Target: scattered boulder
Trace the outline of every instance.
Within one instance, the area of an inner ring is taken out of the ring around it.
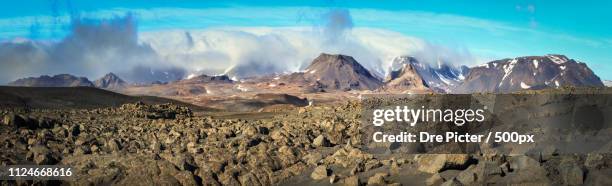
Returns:
[[[565,165],[567,166],[562,166],[560,169],[560,173],[563,179],[563,183],[566,185],[582,185],[584,180],[584,172],[583,170],[580,166],[576,165]]]
[[[317,166],[311,174],[310,178],[317,180],[323,179],[327,177],[329,177],[328,176],[330,172],[327,167],[328,166],[322,165],[318,166]]]
[[[454,178],[452,179],[451,179],[441,184],[440,186],[463,186],[463,184],[455,178]]]
[[[331,146],[331,144],[328,139],[324,136],[323,135],[319,135],[318,137],[313,140],[313,145],[317,147],[327,147]]]
[[[371,176],[368,180],[367,185],[386,185],[386,181],[385,178],[390,175],[387,173],[376,173],[375,175]]]
[[[9,114],[4,116],[4,124],[13,126],[18,127],[27,127],[25,119],[18,115],[14,114]]]
[[[138,102],[134,104],[125,104],[120,107],[120,110],[135,116],[138,117],[150,119],[176,119],[178,115],[178,117],[192,117],[193,115],[192,111],[187,107],[179,106],[172,104],[150,105],[145,104],[141,102]]]
[[[426,154],[421,156],[418,160],[418,170],[423,172],[430,173],[437,173],[443,170],[448,169],[461,169],[465,168],[469,166],[470,160],[470,156],[466,154]]]
[[[351,176],[346,178],[342,181],[342,185],[347,186],[359,186],[360,184],[359,178],[356,176]]]
[[[424,182],[426,183],[424,184],[429,185],[441,185],[444,181],[444,180],[440,175],[436,173],[437,174],[434,174]]]
[[[28,156],[31,156],[34,162],[39,165],[48,165],[56,163],[56,161],[54,157],[53,158],[51,152],[47,147],[40,145],[38,145],[31,148],[30,151],[31,154]]]

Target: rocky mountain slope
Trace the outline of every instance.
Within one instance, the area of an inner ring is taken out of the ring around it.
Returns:
[[[200,75],[191,78],[179,81],[179,82],[186,83],[230,83],[234,82],[233,79],[232,81],[228,75],[208,76],[210,75]]]
[[[115,90],[125,88],[127,84],[126,82],[113,73],[108,73],[103,77],[99,79],[94,82],[95,87],[99,88]]]
[[[306,68],[305,72],[301,73],[305,79],[311,82],[316,82],[318,86],[324,89],[337,90],[373,90],[379,88],[383,83],[373,75],[364,67],[356,61],[353,57],[339,54],[338,55],[326,54],[324,53],[313,60],[313,62]]]
[[[519,57],[512,59],[505,59],[493,61],[476,67],[471,68],[469,75],[465,78],[464,82],[456,88],[454,92],[460,93],[481,92],[509,92],[527,89],[557,88],[564,86],[571,86],[580,87],[585,86],[602,87],[603,83],[584,62],[579,62],[562,55],[547,55],[545,56],[531,56]]]
[[[380,89],[387,92],[400,92],[417,89],[421,90],[424,89],[428,89],[428,85],[426,83],[419,74],[416,69],[415,65],[411,63],[404,63],[400,68],[396,70],[392,70],[389,74],[385,79],[385,85]]]
[[[438,61],[436,66],[432,66],[430,63],[424,62],[419,62],[416,58],[408,56],[400,56],[393,59],[389,72],[390,72],[386,78],[386,82],[390,82],[390,80],[395,79],[400,72],[406,71],[405,68],[412,68],[416,76],[423,81],[424,86],[429,88],[437,92],[449,92],[456,86],[460,84],[469,71],[469,68],[465,66],[457,67],[441,61]]]
[[[85,77],[78,77],[68,74],[58,74],[60,75],[50,76],[45,75],[38,77],[31,77],[19,79],[15,81],[8,83],[8,85],[13,86],[37,87],[75,87],[79,86],[94,87],[94,84]]]

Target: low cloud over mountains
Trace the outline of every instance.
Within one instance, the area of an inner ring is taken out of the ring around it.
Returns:
[[[201,30],[166,30],[151,32],[139,32],[136,16],[129,14],[115,18],[99,20],[87,19],[73,19],[69,32],[63,39],[55,41],[18,38],[0,43],[0,83],[4,84],[22,77],[66,73],[93,78],[101,77],[108,72],[115,72],[129,82],[171,81],[184,78],[191,74],[220,74],[232,69],[250,69],[245,75],[258,75],[301,71],[321,52],[346,54],[352,56],[379,78],[385,75],[393,58],[402,55],[414,56],[424,62],[435,62],[440,60],[458,63],[473,63],[474,59],[468,51],[455,50],[432,44],[423,40],[387,30],[354,27],[349,10],[332,9],[322,14],[320,24],[316,24],[312,27],[220,27]],[[254,65],[267,68],[247,68]],[[242,73],[234,75],[240,77]]]
[[[0,62],[1,70],[0,81],[4,82],[21,77],[34,75],[68,73],[90,77],[98,77],[110,71],[132,72],[129,77],[147,77],[148,74],[133,74],[139,69],[131,70],[140,66],[146,66],[146,73],[151,73],[172,67],[173,65],[165,63],[149,45],[140,42],[138,38],[137,24],[133,16],[129,14],[123,17],[105,20],[74,19],[68,35],[60,41],[46,41],[23,39],[17,39],[0,44]],[[161,75],[150,79],[165,79]]]

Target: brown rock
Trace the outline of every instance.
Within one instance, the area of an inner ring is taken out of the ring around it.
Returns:
[[[463,167],[466,167],[470,159],[469,155],[465,154],[427,154],[421,156],[418,160],[418,170],[423,172],[432,173],[436,173],[444,169]]]
[[[357,176],[351,176],[346,178],[342,181],[342,185],[347,186],[359,186],[360,184],[359,180]]]
[[[322,165],[318,166],[317,166],[311,174],[311,176],[309,176],[313,179],[318,180],[326,178],[329,174],[329,171],[327,167],[328,166]]]

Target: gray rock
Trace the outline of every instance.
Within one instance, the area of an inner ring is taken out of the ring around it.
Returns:
[[[584,180],[584,171],[578,166],[565,166],[560,168],[560,173],[563,179],[565,185],[582,185]]]

